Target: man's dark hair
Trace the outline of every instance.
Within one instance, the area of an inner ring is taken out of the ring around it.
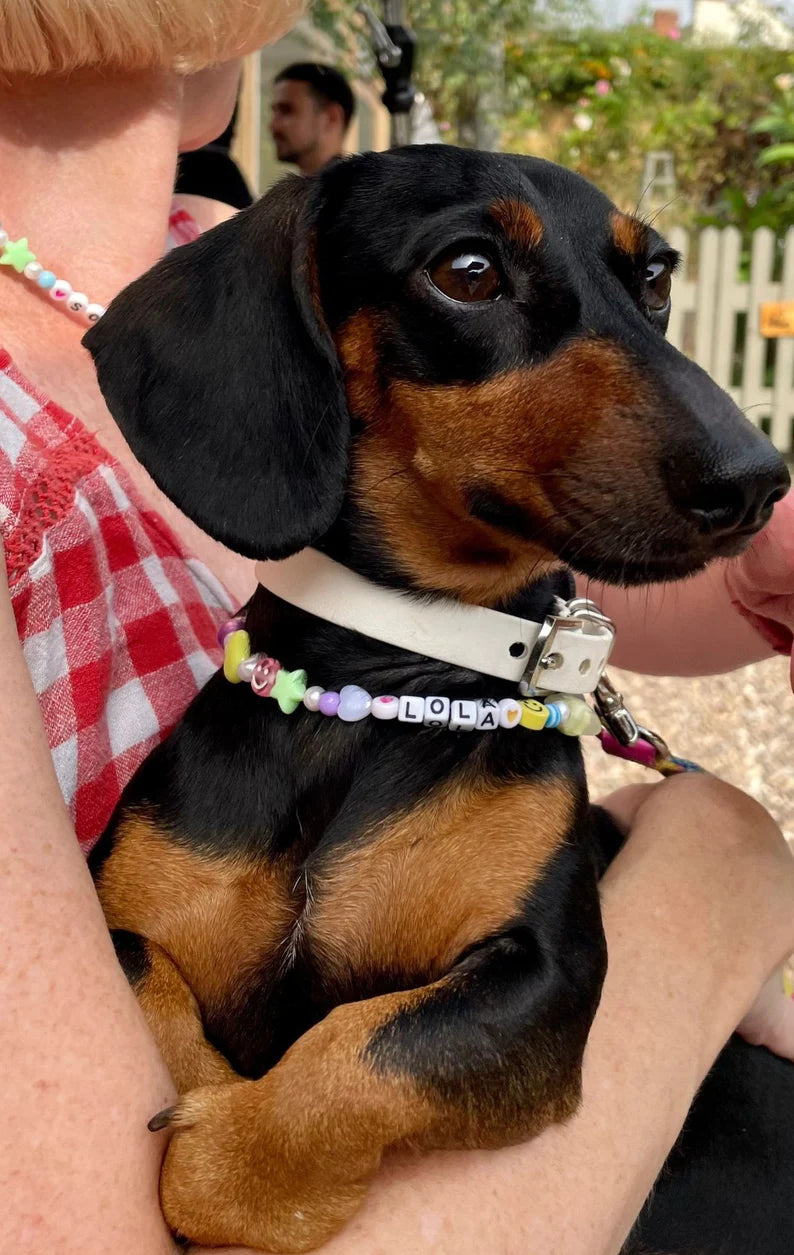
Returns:
[[[346,129],[355,111],[355,101],[353,93],[344,75],[332,66],[313,62],[291,64],[283,69],[275,76],[274,82],[293,81],[306,83],[317,100],[321,105],[337,104],[342,107]]]

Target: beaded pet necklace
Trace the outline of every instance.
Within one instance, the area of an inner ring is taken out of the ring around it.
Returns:
[[[104,314],[105,308],[100,304],[90,301],[87,295],[73,289],[70,283],[42,265],[28,246],[27,236],[14,241],[10,240],[8,233],[0,223],[0,266],[7,266],[49,295],[57,307],[76,315],[87,325],[93,325]]]

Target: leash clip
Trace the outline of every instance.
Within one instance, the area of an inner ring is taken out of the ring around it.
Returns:
[[[624,703],[623,695],[617,691],[607,676],[602,674],[595,691],[595,708],[604,725],[622,746],[629,746],[634,744],[642,734],[654,745],[654,733],[648,733],[638,725]]]

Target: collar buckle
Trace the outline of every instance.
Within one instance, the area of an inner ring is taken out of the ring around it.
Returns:
[[[555,691],[582,694],[594,692],[601,682],[615,639],[615,625],[592,601],[585,598],[575,598],[561,606],[560,613],[545,618],[519,687],[525,695]]]

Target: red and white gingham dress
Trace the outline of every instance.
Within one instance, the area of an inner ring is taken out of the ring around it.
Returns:
[[[0,524],[12,602],[25,657],[39,699],[57,776],[83,849],[88,852],[104,828],[125,784],[152,748],[166,735],[222,660],[215,633],[233,608],[228,594],[202,563],[190,557],[165,522],[145,504],[121,466],[98,444],[77,419],[40,394],[15,369],[7,353],[0,349]],[[170,216],[170,245],[194,239],[199,230],[188,214],[180,210]]]

